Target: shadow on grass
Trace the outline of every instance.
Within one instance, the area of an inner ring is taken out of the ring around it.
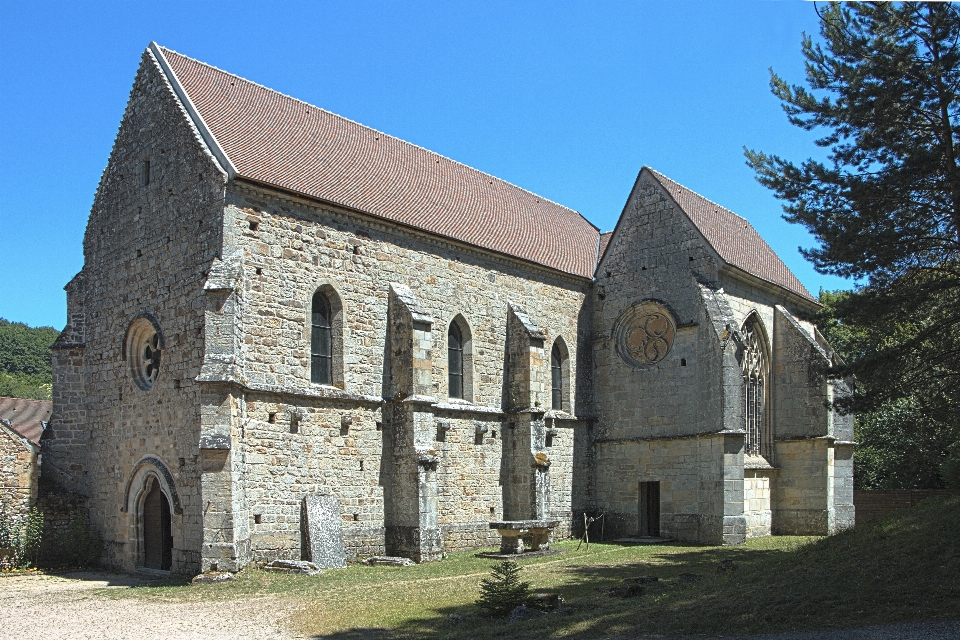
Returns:
[[[558,569],[561,581],[548,591],[560,593],[566,602],[561,611],[514,622],[486,616],[474,606],[436,607],[431,612],[388,629],[357,628],[312,637],[330,639],[393,640],[403,638],[469,639],[541,637],[590,638],[609,636],[680,636],[694,634],[750,634],[785,631],[838,629],[923,620],[960,620],[960,498],[927,501],[913,509],[827,538],[796,545],[757,541],[745,547],[673,547],[645,554],[641,560],[606,565],[600,556],[594,565],[588,555],[580,564]],[[642,594],[629,598],[611,597],[610,591],[639,576],[656,576],[659,581],[644,586]],[[524,564],[524,578],[537,586],[537,564]]]

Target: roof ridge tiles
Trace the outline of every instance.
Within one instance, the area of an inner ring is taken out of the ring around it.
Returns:
[[[584,216],[581,212],[514,183],[430,149],[336,113],[239,75],[171,49],[157,43],[160,49],[205,66],[224,74],[319,111],[349,123],[415,148],[442,159],[470,170],[557,206],[575,213],[599,232],[599,227]]]

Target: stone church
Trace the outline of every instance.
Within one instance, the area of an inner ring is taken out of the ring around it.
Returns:
[[[426,561],[499,542],[492,520],[559,519],[555,537],[577,533],[585,514],[604,518],[605,537],[650,535],[718,545],[771,534],[829,534],[852,525],[852,419],[829,412],[825,401],[850,387],[826,377],[835,355],[809,319],[819,304],[744,219],[649,168],[641,169],[613,232],[602,233],[579,213],[485,173],[151,43],[145,52],[86,226],[83,269],[66,285],[69,319],[53,350],[54,410],[42,440],[44,476],[66,490],[87,496],[91,521],[105,539],[104,563],[129,570],[144,567],[181,573],[238,569],[255,560],[299,559],[305,554],[305,498],[317,495],[337,498],[347,555],[388,554]]]

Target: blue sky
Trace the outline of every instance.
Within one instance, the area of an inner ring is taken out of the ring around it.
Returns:
[[[817,274],[796,250],[815,242],[803,229],[782,220],[780,204],[755,180],[742,155],[744,145],[798,160],[818,153],[812,135],[790,126],[768,86],[770,66],[793,83],[803,81],[800,32],[818,33],[814,5],[801,0],[591,2],[204,2],[1,2],[0,7],[0,318],[60,328],[65,324],[65,283],[82,267],[82,237],[97,183],[106,164],[142,52],[150,40],[495,175],[575,209],[605,231],[613,227],[640,167],[645,164],[747,218],[812,292],[851,286],[842,280]]]

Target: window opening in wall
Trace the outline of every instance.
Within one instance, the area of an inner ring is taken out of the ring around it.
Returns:
[[[743,327],[745,347],[742,364],[742,369],[744,380],[744,408],[746,439],[745,448],[747,454],[763,455],[763,448],[767,445],[764,433],[765,424],[764,413],[764,404],[766,365],[760,329],[755,321],[749,320]]]
[[[332,339],[331,306],[326,296],[320,290],[313,295],[312,310],[311,352],[311,382],[319,384],[332,385]]]
[[[558,344],[555,343],[551,353],[551,375],[552,409],[557,410],[562,410],[563,406],[563,393],[562,355]]]
[[[151,389],[158,377],[161,364],[161,355],[163,347],[161,335],[152,322],[144,317],[140,317],[133,321],[128,329],[125,347],[125,354],[129,364],[132,377],[137,387],[145,391]]]
[[[449,397],[463,399],[463,343],[461,331],[455,322],[450,325],[448,336],[448,379]]]
[[[681,358],[680,362],[680,366],[684,367],[687,366],[686,360],[685,358]]]
[[[258,525],[263,523],[262,522],[262,515],[260,514],[255,514],[254,517],[254,523]]]
[[[660,537],[660,481],[639,482],[638,527],[638,535],[645,537]]]
[[[249,221],[249,229],[252,231],[257,231],[259,227],[259,222],[254,220],[250,220],[252,221]]]

